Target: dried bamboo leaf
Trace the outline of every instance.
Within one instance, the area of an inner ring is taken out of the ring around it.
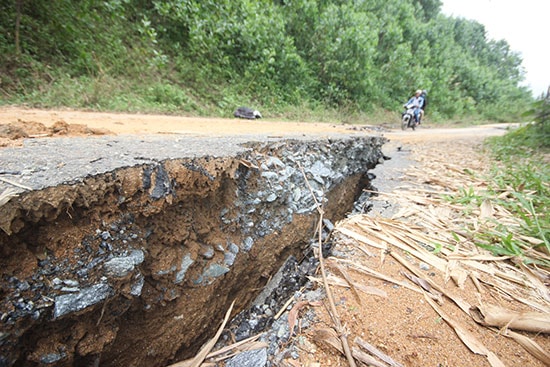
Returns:
[[[371,276],[397,285],[403,286],[403,287],[418,293],[423,293],[420,289],[409,285],[408,283],[402,282],[386,275],[359,264],[354,263],[348,260],[338,259],[339,262],[347,263],[355,270]]]
[[[460,339],[473,353],[481,355],[486,356],[489,362],[492,367],[506,367],[499,359],[495,354],[490,351],[472,334],[464,327],[462,326],[439,308],[435,303],[435,302],[425,295],[425,298],[432,307],[441,317],[444,320],[451,326]]]
[[[323,304],[319,301],[312,302],[308,301],[299,301],[301,302],[296,302],[296,303],[288,313],[288,328],[290,332],[291,337],[294,333],[294,326],[296,326],[296,322],[298,319],[298,312],[300,312],[300,310],[306,306],[310,306],[317,307],[322,305]]]
[[[537,343],[533,340],[525,336],[507,329],[506,333],[501,334],[513,339],[519,344],[527,351],[536,358],[545,364],[545,365],[550,366],[550,354],[546,351]]]
[[[368,295],[373,295],[385,298],[389,297],[385,291],[375,287],[371,286],[360,285],[356,285],[357,288],[361,291]]]
[[[531,299],[526,298],[520,295],[516,294],[517,290],[515,287],[510,287],[510,283],[502,281],[493,277],[486,278],[478,277],[480,281],[492,287],[496,290],[509,297],[524,304],[542,312],[550,312],[550,308],[547,303],[541,304]]]
[[[295,299],[295,295],[291,296],[279,310],[274,317],[275,320],[278,320],[280,317],[287,309],[290,305]],[[301,293],[305,288],[306,287],[301,287],[301,288],[298,293],[302,294]]]
[[[314,341],[318,344],[324,345],[334,349],[343,355],[344,354],[340,339],[338,337],[337,333],[331,328],[326,328],[324,329],[318,329],[313,331]],[[359,361],[365,363],[370,366],[381,367],[387,367],[386,364],[378,361],[371,356],[358,349],[354,347],[352,350],[353,357]],[[398,364],[392,365],[397,367],[402,366],[395,362]],[[390,360],[392,359],[386,356]]]
[[[435,197],[448,194],[448,191],[444,190],[437,190],[427,189],[419,187],[414,187],[415,191],[428,194],[435,195],[436,195]]]
[[[451,209],[447,206],[442,206],[438,205],[433,208],[433,214],[438,218],[445,220],[445,222],[449,222],[448,221],[451,217],[451,213],[452,213]]]
[[[536,288],[537,292],[542,298],[548,302],[550,302],[550,295],[547,287],[543,281],[528,267],[522,262],[519,262],[519,267],[523,270],[523,274],[527,277]]]
[[[545,246],[530,247],[526,246],[524,248],[525,254],[529,257],[537,259],[542,260],[550,261],[550,253],[549,249]]]
[[[456,262],[454,261],[449,261],[445,270],[444,277],[444,283],[446,284],[449,282],[450,278],[450,274],[453,269],[456,265]]]
[[[234,347],[230,350],[233,351],[229,354],[215,358],[211,356],[213,354],[217,352],[210,353],[206,358],[209,362],[213,362],[216,367],[217,363],[231,358],[243,352],[261,349],[268,348],[269,344],[265,342],[257,341],[252,341],[254,342],[249,342],[239,347]],[[201,363],[200,367],[206,367],[207,363],[206,362],[202,364]]]
[[[255,350],[261,349],[269,347],[269,345],[267,342],[259,341],[254,341],[243,345],[237,348],[236,349],[241,352]]]
[[[424,279],[430,286],[453,301],[460,309],[467,314],[469,314],[470,305],[466,301],[459,297],[454,295],[448,290],[445,289],[429,279]],[[420,278],[422,275],[418,269],[417,269],[399,255],[392,252],[391,255],[404,266],[410,271]],[[432,291],[431,294],[438,294]]]
[[[381,249],[385,249],[388,247],[387,246],[377,243],[364,236],[361,235],[356,232],[343,227],[337,227],[335,230],[349,237],[358,241],[374,247],[377,248]]]
[[[327,262],[327,265],[335,266],[334,267],[343,277],[349,286],[357,301],[362,306],[362,302],[355,285],[347,273],[343,268],[339,266],[337,262],[333,261],[334,262]]]
[[[504,261],[513,258],[513,256],[495,256],[487,254],[451,254],[446,257],[450,260],[460,260],[483,261]]]
[[[380,231],[381,229],[378,224],[378,219],[381,217],[377,217],[376,220],[373,218],[366,215],[361,215],[363,216],[358,216],[356,222],[355,220],[354,225],[361,225],[369,227],[369,230],[375,230]]]
[[[176,363],[167,367],[200,367],[200,366],[212,349],[221,335],[225,326],[228,321],[232,311],[235,301],[233,301],[230,306],[226,313],[225,317],[217,332],[213,338],[209,341],[203,345],[199,352],[194,358]]]
[[[355,284],[355,287],[360,291],[368,295],[373,295],[385,298],[389,297],[386,292],[375,287],[362,285],[363,284]],[[330,285],[338,286],[342,287],[349,288],[349,284],[342,279],[332,276],[327,276],[327,280]],[[322,279],[314,277],[308,276],[308,278],[310,281],[322,284]]]
[[[410,217],[414,215],[418,214],[419,210],[415,209],[413,209],[410,207],[403,207],[395,214],[391,217],[391,219],[406,218]]]
[[[367,365],[367,366],[378,367],[386,367],[388,366],[384,363],[378,361],[373,357],[364,352],[358,348],[354,347],[352,349],[352,354],[355,359]]]
[[[513,282],[517,284],[531,288],[534,287],[529,282],[525,281],[525,279],[515,274],[511,274],[506,272],[500,271],[493,266],[482,263],[476,261],[468,260],[463,260],[462,264],[483,272],[493,277],[497,277],[505,280]]]
[[[515,312],[497,306],[486,304],[487,305],[473,306],[470,309],[470,314],[474,320],[480,324],[487,326],[493,326],[501,328],[507,328],[538,333],[550,333],[550,314],[546,313],[530,312]]]
[[[450,277],[460,289],[464,289],[465,287],[465,283],[468,277],[468,272],[461,268],[457,261],[455,266],[452,267],[450,273]]]
[[[497,355],[490,351],[488,351],[487,357],[489,364],[493,367],[506,367],[503,362],[499,359]]]
[[[471,278],[477,290],[480,294],[484,293],[484,291],[479,280],[479,275],[477,272],[473,271],[470,274],[470,278]]]
[[[502,199],[508,198],[508,197],[512,196],[512,191],[505,191],[503,192],[497,196],[497,198]]]
[[[483,219],[487,219],[495,217],[494,216],[494,211],[493,206],[490,200],[486,199],[485,199],[480,206],[480,213],[479,217]]]
[[[426,235],[420,231],[410,231],[410,228],[409,230],[408,237],[418,242],[423,243],[429,244],[438,243],[442,245],[443,247],[441,252],[446,255],[451,253],[451,252],[444,247],[451,247],[451,242],[445,240],[441,238],[434,238],[427,235]],[[431,253],[429,253],[430,255],[435,257],[437,258],[438,257]],[[419,246],[415,246],[416,248]]]
[[[389,243],[403,250],[409,252],[413,256],[431,265],[435,268],[443,272],[446,267],[446,261],[429,252],[415,242],[407,239],[407,238],[404,234],[398,238],[395,233],[392,233],[384,229],[383,230],[384,234],[378,237],[385,240]],[[413,230],[408,229],[409,233]]]
[[[403,365],[397,362],[374,346],[358,337],[356,337],[354,341],[357,344],[362,348],[368,351],[369,353],[383,361],[392,367],[403,367]]]
[[[430,178],[424,181],[424,183],[432,185],[435,185],[446,188],[451,188],[451,186],[447,183],[446,183],[442,180],[432,177],[430,177]]]
[[[297,319],[299,310],[309,304],[309,302],[307,301],[300,301],[295,304],[289,312],[288,317],[288,321],[290,333],[291,337],[294,333],[294,328],[296,324]]]
[[[313,338],[315,344],[320,343],[323,345],[328,346],[335,349],[343,355],[344,351],[340,340],[335,330],[331,328],[324,328],[322,329],[315,329],[312,333],[314,337]]]
[[[207,359],[209,359],[220,356],[221,355],[229,352],[233,350],[241,350],[241,348],[249,348],[245,346],[249,344],[255,343],[256,340],[264,334],[259,334],[254,336],[253,336],[230,345],[224,347],[216,351],[212,352],[208,354]],[[247,349],[250,350],[252,349]]]
[[[24,189],[28,191],[32,191],[33,189],[30,187],[19,183],[9,179],[2,177],[0,177],[0,181],[2,181],[11,185]]]
[[[374,254],[369,251],[363,246],[360,245],[356,243],[353,243],[354,247],[355,247],[362,252],[367,256],[370,257],[374,257]]]
[[[544,241],[538,238],[522,235],[518,235],[519,238],[531,244],[532,245],[536,246],[544,244]]]
[[[431,286],[426,280],[404,272],[402,272],[402,274],[414,283],[418,285],[423,289],[426,291],[431,293],[433,290]]]
[[[4,205],[8,202],[9,202],[11,198],[15,197],[19,196],[18,195],[17,191],[11,188],[6,188],[0,195],[0,207]]]

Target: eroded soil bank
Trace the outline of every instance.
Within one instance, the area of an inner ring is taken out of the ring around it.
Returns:
[[[316,201],[325,203],[325,218],[335,221],[345,214],[368,184],[368,173],[383,157],[380,149],[385,139],[373,137],[307,141],[290,140],[251,144],[224,156],[197,154],[184,158],[146,159],[136,151],[119,159],[128,161],[123,166],[78,176],[65,164],[45,162],[38,168],[27,163],[18,171],[14,160],[2,174],[13,182],[30,171],[29,192],[16,187],[11,198],[0,207],[0,262],[1,366],[69,365],[134,366],[163,366],[194,354],[199,346],[214,333],[217,324],[232,301],[236,300],[235,313],[249,305],[290,254],[300,258],[316,227]],[[52,175],[51,164],[59,166],[59,178],[50,180],[39,175]],[[57,144],[71,144],[68,139]],[[0,189],[11,186],[3,182]],[[96,164],[95,158],[85,164]]]

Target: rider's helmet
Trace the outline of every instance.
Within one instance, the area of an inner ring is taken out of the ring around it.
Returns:
[[[415,95],[419,95],[422,94],[422,90],[417,90],[415,93]]]

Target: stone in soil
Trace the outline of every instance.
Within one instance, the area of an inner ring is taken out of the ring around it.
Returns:
[[[261,349],[243,352],[239,354],[227,361],[226,367],[262,367],[266,366],[267,360],[267,351],[265,347]]]

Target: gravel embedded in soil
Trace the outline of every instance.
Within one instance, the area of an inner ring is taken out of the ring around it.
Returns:
[[[298,256],[309,238],[314,223],[315,199],[327,203],[327,217],[340,218],[369,179],[363,175],[378,162],[381,139],[364,137],[348,139],[272,139],[251,143],[249,138],[213,138],[200,140],[178,136],[107,137],[81,138],[32,139],[21,148],[7,148],[0,151],[8,171],[20,170],[21,174],[10,174],[20,185],[34,188],[28,192],[18,186],[19,195],[0,207],[7,215],[2,218],[3,281],[10,282],[3,300],[3,345],[13,352],[2,358],[17,358],[18,353],[28,356],[28,363],[59,363],[80,365],[100,361],[102,365],[163,365],[193,353],[208,336],[231,297],[238,297],[240,309],[256,294],[288,255]],[[313,194],[306,189],[300,165],[312,182]],[[143,353],[121,351],[135,350],[136,345]],[[17,264],[8,260],[18,258]]]

